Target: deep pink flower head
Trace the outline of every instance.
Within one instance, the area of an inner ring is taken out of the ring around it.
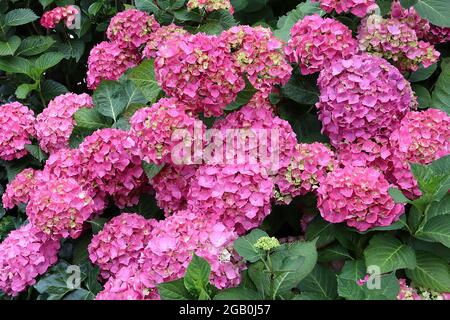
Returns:
[[[413,6],[407,9],[403,8],[399,1],[395,0],[392,4],[391,11],[391,17],[405,23],[416,32],[418,38],[426,41],[432,44],[444,43],[445,42],[450,41],[450,27],[441,27],[433,25],[426,20],[421,17],[415,10]]]
[[[96,295],[96,300],[160,300],[159,295],[156,288],[146,288],[141,278],[141,271],[137,265],[130,265],[119,270],[114,276],[109,278],[105,285],[103,290]]]
[[[27,214],[32,224],[54,239],[66,238],[70,237],[76,239],[81,234],[84,222],[87,221],[96,210],[96,205],[90,196],[80,186],[74,179],[60,179],[56,180],[40,181],[38,187],[31,193],[29,202],[26,209]]]
[[[388,192],[390,185],[380,171],[369,167],[354,167],[348,166],[343,168],[338,168],[329,174],[317,190],[318,198],[318,208],[323,218],[332,223],[337,223],[346,222],[347,225],[355,228],[360,231],[366,231],[367,229],[379,226],[388,226],[397,221],[404,212],[404,204],[395,204]]]
[[[221,221],[227,228],[234,229],[240,234],[257,227],[261,224],[264,218],[270,213],[271,207],[271,200],[273,192],[273,182],[263,167],[257,164],[239,164],[237,165],[204,165],[199,167],[189,189],[188,198],[188,208],[195,209],[205,215],[204,219]]]
[[[158,284],[183,277],[194,253],[208,261],[211,266],[211,283],[219,289],[237,286],[240,281],[240,272],[244,267],[233,249],[233,243],[238,237],[236,233],[221,223],[214,220],[205,219],[199,212],[180,211],[160,222],[152,231],[149,243],[143,253],[142,260],[142,278],[148,288],[154,287]]]
[[[121,215],[114,218],[104,225],[103,229],[93,237],[88,249],[90,260],[95,264],[100,267],[102,277],[106,279],[111,276],[116,277],[116,275],[121,269],[138,263],[139,256],[141,252],[146,246],[149,240],[150,233],[156,222],[155,220],[147,220],[141,215],[130,213],[122,213]]]
[[[143,57],[150,59],[151,58],[156,58],[159,47],[165,42],[172,39],[180,39],[184,37],[188,32],[181,27],[174,24],[171,24],[166,26],[162,26],[153,32],[149,34],[147,40],[146,45],[142,53]]]
[[[336,165],[334,153],[328,147],[321,143],[314,143],[310,144],[299,144],[295,145],[294,152],[290,163],[288,167],[281,170],[275,178],[275,183],[277,187],[275,196],[277,201],[283,203],[289,203],[295,197],[299,195],[304,195],[310,192],[315,191],[326,178],[327,174],[333,170]]]
[[[147,42],[151,34],[157,30],[160,26],[153,16],[139,10],[133,9],[128,9],[117,14],[112,18],[106,33],[109,40],[116,43],[122,49],[137,49],[142,45]]]
[[[130,121],[131,127],[131,133],[136,136],[137,146],[140,150],[145,161],[158,164],[165,163],[169,163],[182,164],[189,160],[192,155],[192,148],[196,142],[202,143],[202,136],[205,129],[205,124],[184,112],[187,106],[175,98],[163,98],[150,107],[139,109],[132,117]],[[188,144],[186,148],[180,148],[180,144],[184,144],[184,140]]]
[[[375,14],[368,17],[361,22],[358,32],[358,39],[360,49],[381,57],[393,62],[401,71],[416,71],[422,63],[423,67],[428,67],[438,61],[440,53],[433,48],[435,47],[427,42],[419,40],[414,30],[404,23],[396,19],[385,19]]]
[[[285,54],[290,62],[299,64],[302,74],[305,75],[318,72],[335,60],[343,58],[349,58],[357,52],[357,41],[353,39],[351,30],[339,21],[329,18],[322,18],[317,14],[306,17],[296,23],[291,30],[291,38],[285,48]]]
[[[28,203],[30,194],[36,187],[36,177],[37,171],[31,168],[27,168],[19,173],[7,186],[5,191],[2,197],[2,203],[5,209],[11,209],[15,206]]]
[[[215,122],[213,128],[220,131],[219,140],[222,139],[224,143],[222,147],[214,148],[210,163],[239,165],[252,164],[257,164],[263,166],[270,175],[276,175],[280,169],[285,168],[289,165],[293,152],[293,147],[297,142],[297,138],[289,122],[280,118],[273,113],[271,106],[267,103],[254,100],[243,107],[238,111],[231,113],[224,118]],[[211,139],[210,147],[221,142]]]
[[[376,4],[375,0],[312,0],[312,2],[320,2],[320,5],[323,10],[329,13],[334,10],[338,13],[350,12],[355,15],[359,17],[364,17],[370,10],[372,6]]]
[[[138,147],[135,136],[126,131],[110,128],[98,130],[88,137],[80,144],[79,148],[81,163],[83,170],[82,174],[85,181],[93,186],[97,189],[104,192],[108,195],[113,196],[117,206],[122,208],[138,204],[140,193],[148,181],[142,168],[142,162],[141,153]]]
[[[320,74],[318,81],[320,92],[320,101],[316,105],[319,111],[319,117],[323,126],[323,132],[329,136],[332,144],[336,147],[341,143],[352,142],[359,138],[370,139],[376,136],[388,136],[398,125],[400,121],[409,109],[416,107],[416,101],[409,82],[405,80],[399,71],[385,60],[368,54],[363,53],[347,59],[334,61],[330,67],[323,70]]]
[[[230,1],[231,0],[189,0],[187,4],[187,9],[189,10],[196,9],[205,10],[206,12],[210,12],[220,10],[226,10],[230,12],[232,14],[234,13],[234,9]]]
[[[0,159],[8,161],[21,158],[29,152],[25,148],[26,145],[31,144],[31,136],[35,135],[34,123],[35,121],[34,114],[30,109],[18,102],[12,102],[0,106],[0,126],[2,133],[0,136]]]
[[[187,208],[187,196],[192,179],[195,175],[197,166],[193,165],[172,165],[166,164],[164,167],[150,182],[155,192],[155,196],[158,206],[163,209],[166,215],[169,215],[177,211],[183,210]]]
[[[409,112],[400,123],[400,127],[391,134],[390,139],[390,144],[394,154],[392,158],[393,164],[392,174],[395,184],[408,193],[408,195],[416,196],[420,195],[417,184],[410,170],[408,163],[418,163],[424,165],[428,164],[439,158],[450,154],[450,117],[443,111],[436,109],[430,109],[420,112]]]
[[[44,27],[48,29],[54,29],[60,21],[64,21],[67,28],[72,28],[77,16],[79,13],[78,9],[74,5],[70,5],[63,7],[57,7],[49,11],[45,12],[42,16],[40,20],[40,24]]]
[[[43,151],[49,153],[53,153],[62,148],[69,148],[69,139],[76,124],[73,115],[81,108],[93,108],[93,103],[92,98],[86,94],[80,94],[66,93],[68,94],[61,95],[50,101],[47,107],[37,116],[35,125],[37,138],[40,146]]]
[[[44,274],[50,266],[54,264],[57,260],[57,254],[60,247],[59,241],[50,239],[48,236],[30,224],[27,224],[11,232],[8,236],[0,245],[0,290],[9,295],[16,296],[30,285],[34,285],[38,276]]]
[[[118,80],[123,75],[125,71],[137,65],[141,59],[139,55],[134,51],[120,48],[117,43],[112,43],[104,41],[94,47],[91,51],[88,60],[88,66],[87,77],[86,79],[88,88],[94,90],[99,85],[102,80]]]
[[[233,61],[228,45],[218,37],[200,33],[193,35],[188,35],[182,38],[176,38],[164,42],[158,50],[155,65],[156,78],[166,93],[170,96],[177,97],[183,102],[187,104],[197,113],[204,112],[206,116],[218,116],[222,114],[225,107],[235,99],[237,95],[245,86],[243,78]]]
[[[292,69],[291,65],[287,62],[283,52],[283,43],[275,37],[270,29],[258,26],[257,27],[243,26],[235,26],[222,33],[221,37],[230,47],[235,62],[256,89],[264,93],[266,97],[270,94],[275,85],[284,85],[290,80]]]
[[[415,289],[415,288],[408,286],[406,279],[401,278],[403,279],[399,279],[400,290],[398,296],[397,295],[397,300],[422,300],[420,296]]]

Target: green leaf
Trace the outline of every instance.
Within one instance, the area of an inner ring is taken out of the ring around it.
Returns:
[[[426,211],[426,215],[428,219],[441,215],[450,215],[450,194],[448,194],[440,201],[431,203],[427,209]]]
[[[27,97],[32,91],[37,89],[39,84],[38,82],[34,82],[36,83],[28,84],[29,83],[24,83],[18,86],[15,92],[15,96],[16,95],[18,99],[26,99]]]
[[[66,295],[63,299],[64,300],[75,300],[79,301],[90,300],[95,300],[95,295],[91,292],[85,289],[81,288],[80,288]]]
[[[184,278],[184,284],[186,288],[189,292],[194,293],[200,294],[206,288],[209,283],[209,279],[211,271],[211,268],[208,262],[204,259],[198,256],[194,252],[193,257],[186,270]]]
[[[299,284],[298,288],[303,292],[314,293],[320,296],[325,299],[334,300],[337,296],[337,279],[335,274],[329,269],[319,264],[317,264],[310,274],[303,280]]]
[[[137,9],[148,12],[153,13],[155,13],[159,11],[159,10],[158,6],[154,3],[154,0],[135,0],[135,5]]]
[[[406,270],[407,275],[416,285],[440,292],[450,292],[450,271],[448,263],[444,260],[432,254],[422,251],[416,251],[417,265],[414,270]]]
[[[202,32],[213,35],[217,35],[237,24],[233,16],[229,12],[224,10],[214,11],[209,13],[204,23],[197,28],[190,31]]]
[[[78,40],[73,40],[63,43],[58,43],[57,45],[58,51],[64,55],[65,59],[69,59],[73,58],[77,62],[79,61],[84,53],[85,49],[85,42],[82,40],[76,39]]]
[[[349,253],[347,249],[340,244],[336,243],[329,246],[319,251],[319,255],[318,260],[320,262],[327,262],[344,260],[353,259],[351,255]]]
[[[130,80],[125,80],[121,82],[126,92],[127,96],[127,105],[126,109],[128,110],[129,107],[138,105],[140,107],[144,107],[148,101],[143,95],[140,89]]]
[[[57,96],[64,94],[68,92],[68,89],[62,84],[56,81],[49,79],[48,79],[41,83],[41,91],[43,96],[46,101],[49,101],[53,99]]]
[[[411,73],[411,74],[408,79],[411,82],[418,82],[423,81],[431,77],[432,74],[436,71],[437,67],[438,64],[436,63],[426,68],[425,69],[422,65],[417,71]]]
[[[250,262],[255,262],[259,260],[264,256],[264,252],[260,249],[256,248],[254,245],[260,237],[264,237],[269,235],[267,233],[259,229],[253,229],[248,235],[238,238],[234,243],[234,248],[238,254],[246,260]]]
[[[442,27],[450,27],[450,6],[447,0],[418,0],[414,7],[414,8],[420,16],[430,22],[434,25]]]
[[[158,165],[150,163],[143,161],[142,163],[144,171],[146,174],[149,180],[151,180],[162,170],[165,165],[164,164]]]
[[[35,67],[39,70],[44,71],[51,68],[55,66],[63,59],[64,59],[64,55],[62,53],[54,52],[47,52],[38,57],[35,62]]]
[[[74,118],[78,126],[86,129],[95,130],[109,127],[108,123],[106,118],[99,113],[96,109],[81,108],[74,114]]]
[[[91,15],[96,16],[97,13],[101,10],[103,6],[103,2],[99,1],[98,1],[91,4],[88,9],[88,13]]]
[[[26,145],[25,148],[32,156],[40,162],[42,163],[46,161],[48,159],[48,155],[44,153],[38,145]]]
[[[370,241],[364,252],[365,262],[367,266],[375,265],[380,268],[381,273],[385,273],[405,268],[414,269],[416,265],[416,259],[414,250],[410,247],[399,240],[388,234],[376,234]]]
[[[312,105],[319,101],[319,92],[315,83],[312,77],[300,76],[297,71],[289,81],[282,89],[282,94],[288,98],[296,102],[301,104]]]
[[[30,61],[24,58],[18,57],[3,57],[5,58],[0,58],[0,70],[10,73],[15,73],[26,74],[26,75],[30,76],[31,72],[32,65]]]
[[[107,117],[112,118],[116,122],[120,114],[124,111],[127,106],[127,96],[126,92],[124,88],[120,83],[112,81],[106,80],[108,81],[102,81],[101,83],[94,92],[93,96],[93,100],[98,112]]]
[[[262,261],[258,261],[258,262],[251,264],[247,270],[249,277],[256,288],[259,294],[263,299],[267,299],[271,297],[271,291],[270,293],[271,285],[271,280],[270,273],[266,271],[266,267]]]
[[[223,290],[218,293],[214,298],[214,300],[260,300],[261,298],[258,293],[253,290],[246,288],[240,287],[236,287],[238,288],[232,288]]]
[[[16,26],[23,25],[36,20],[39,18],[31,9],[25,9],[21,8],[19,9],[15,9],[8,12],[5,16],[5,21],[6,25],[11,26]]]
[[[95,235],[96,234],[101,231],[106,223],[110,219],[104,218],[97,218],[95,219],[87,221],[92,225],[92,231]]]
[[[439,215],[428,220],[422,229],[416,234],[420,237],[425,237],[426,239],[442,243],[445,246],[450,248],[450,215]]]
[[[317,247],[322,247],[332,243],[335,239],[334,224],[330,223],[326,221],[318,214],[308,226],[306,232],[306,240],[311,241],[318,238],[317,243]]]
[[[298,21],[306,16],[311,15],[316,13],[322,15],[323,11],[320,8],[319,3],[312,3],[309,1],[305,2],[301,2],[295,9],[287,13],[287,15],[280,17],[277,23],[277,30],[274,31],[275,36],[281,39],[281,40],[288,41],[290,37],[290,31],[294,24]]]
[[[17,36],[13,36],[6,41],[7,42],[0,41],[0,56],[9,56],[14,55],[14,54],[20,45],[21,43],[21,39]]]
[[[17,50],[16,55],[25,56],[32,56],[43,53],[51,47],[56,41],[52,37],[48,36],[39,36],[33,35],[23,39],[20,45]]]
[[[443,110],[450,115],[450,67],[448,63],[443,64],[450,61],[449,57],[441,63],[442,71],[437,80],[435,84],[435,87],[432,93],[432,97],[431,106],[434,108]]]
[[[430,93],[427,88],[423,86],[415,84],[413,84],[412,87],[416,96],[417,96],[418,104],[418,108],[422,109],[430,107],[431,103],[431,97]]]
[[[154,64],[154,60],[152,59],[150,60],[145,60],[139,65],[127,71],[126,75],[126,79],[131,81],[141,90],[142,94],[147,100],[151,102],[155,102],[161,90],[158,83],[155,78]]]
[[[44,10],[46,7],[54,2],[54,0],[39,0],[40,4],[43,6]]]
[[[189,300],[193,299],[193,297],[186,288],[185,288],[183,279],[178,279],[176,280],[160,284],[156,287],[158,288],[158,292],[162,300]]]
[[[248,79],[245,79],[245,84],[246,82],[245,88],[241,91],[239,92],[234,102],[230,103],[225,109],[225,110],[230,111],[235,110],[244,105],[248,103],[256,92],[256,90],[253,86]]]

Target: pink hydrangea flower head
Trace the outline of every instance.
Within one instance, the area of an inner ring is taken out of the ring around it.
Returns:
[[[227,228],[234,229],[240,234],[257,227],[261,224],[264,218],[270,213],[271,207],[271,201],[274,185],[265,168],[257,164],[240,164],[238,165],[204,165],[199,167],[189,189],[188,198],[188,208],[194,209],[194,208],[205,215],[205,219],[221,221]]]
[[[155,61],[155,68],[156,78],[165,92],[170,96],[176,97],[190,106],[195,113],[203,112],[207,116],[220,116],[227,105],[234,101],[237,95],[246,86],[243,78],[233,61],[228,45],[218,37],[199,33],[194,35],[187,35],[182,38],[171,39],[163,43],[157,53],[157,57]]]
[[[152,231],[151,238],[142,256],[142,278],[148,288],[154,287],[158,284],[183,277],[194,253],[208,261],[211,266],[211,283],[220,289],[237,286],[240,281],[240,272],[244,267],[232,247],[237,235],[233,230],[218,222],[206,219],[198,212],[186,211],[180,211],[160,222]]]
[[[319,111],[319,118],[323,126],[322,131],[329,136],[331,143],[336,147],[341,143],[352,142],[359,138],[370,139],[376,136],[388,136],[398,125],[400,121],[410,108],[415,108],[417,103],[409,82],[405,80],[399,71],[385,60],[368,54],[363,53],[350,58],[334,61],[330,67],[323,70],[320,74],[318,81],[320,92],[320,100],[316,105]]]
[[[2,203],[5,209],[11,209],[15,206],[28,203],[30,194],[36,187],[36,177],[37,171],[31,168],[27,168],[22,171],[8,184],[4,193],[2,197]]]
[[[187,208],[187,196],[192,179],[195,175],[197,167],[193,165],[165,165],[164,167],[150,182],[153,187],[158,206],[163,210],[167,216],[177,211],[183,210]]]
[[[126,70],[135,66],[140,62],[141,58],[135,51],[126,49],[121,49],[117,43],[103,41],[94,47],[91,51],[88,60],[88,66],[87,77],[86,79],[88,88],[94,90],[99,85],[102,80],[118,80],[123,75]]]
[[[390,185],[380,171],[369,167],[354,167],[348,166],[343,168],[338,168],[329,174],[317,190],[318,198],[318,208],[323,218],[327,221],[333,223],[337,223],[346,222],[347,225],[355,228],[360,231],[366,231],[367,229],[379,226],[388,226],[397,221],[404,212],[404,204],[395,204],[388,192]]]
[[[144,58],[150,59],[151,58],[156,58],[157,52],[162,44],[169,40],[176,39],[180,39],[184,37],[188,32],[184,29],[174,24],[171,24],[166,26],[162,26],[153,32],[149,34],[145,47],[142,54]]]
[[[291,162],[288,167],[281,170],[275,178],[275,183],[277,187],[276,194],[277,201],[281,203],[289,203],[295,197],[299,195],[303,195],[316,190],[319,186],[326,178],[327,174],[333,170],[336,165],[334,152],[322,143],[314,143],[310,144],[296,144]]]
[[[206,128],[204,124],[185,112],[187,105],[174,98],[163,98],[150,107],[139,109],[132,117],[130,121],[132,134],[137,137],[138,147],[141,151],[145,161],[158,164],[165,163],[172,163],[179,164],[190,160],[186,157],[192,156],[192,148],[197,141],[201,142],[203,133]],[[183,141],[189,144],[189,151],[179,147]],[[180,149],[178,153],[176,149]]]
[[[256,89],[264,93],[267,98],[275,85],[284,85],[290,80],[292,69],[291,65],[287,62],[283,52],[283,43],[275,37],[270,29],[258,26],[257,27],[243,26],[235,26],[222,33],[221,39],[229,44],[234,60],[240,69]]]
[[[145,43],[147,42],[151,34],[160,28],[160,26],[153,16],[139,10],[133,9],[128,9],[117,14],[112,18],[106,33],[109,40],[116,43],[122,49],[137,49]]]
[[[90,260],[95,264],[100,267],[102,277],[106,279],[117,274],[121,269],[137,263],[141,252],[146,246],[149,240],[150,233],[155,224],[156,220],[147,220],[141,215],[129,213],[122,213],[121,215],[114,218],[104,225],[103,229],[93,237],[88,249]]]
[[[343,58],[349,58],[357,52],[357,41],[353,39],[351,30],[339,21],[329,18],[322,18],[317,13],[306,17],[296,23],[291,30],[291,38],[285,48],[285,53],[288,59],[292,63],[297,63],[300,67],[302,75],[312,74],[318,72],[335,60]]]
[[[434,46],[426,42],[419,40],[414,29],[410,28],[408,24],[402,22],[396,19],[385,19],[378,15],[374,14],[364,19],[361,24],[358,31],[358,38],[360,49],[384,58],[393,62],[401,71],[416,71],[421,64],[427,68],[438,61],[440,53],[434,49]]]
[[[364,17],[376,3],[375,0],[312,0],[312,2],[320,2],[320,6],[325,12],[331,13],[334,9],[338,14],[342,13],[349,12],[359,17]]]
[[[12,102],[0,106],[0,125],[2,132],[0,136],[0,159],[8,161],[21,158],[29,152],[25,148],[26,145],[31,144],[31,136],[35,135],[34,123],[35,121],[34,114],[30,109],[18,102]]]
[[[54,239],[66,238],[70,237],[76,239],[81,234],[84,222],[87,221],[96,210],[96,205],[92,199],[80,186],[74,179],[59,179],[45,181],[39,185],[30,196],[30,200],[27,206],[26,211],[31,223],[46,234],[50,235]]]
[[[141,190],[148,181],[142,168],[142,157],[135,136],[126,131],[110,128],[98,130],[88,137],[80,144],[79,148],[81,163],[83,170],[82,175],[87,183],[110,196],[114,196],[117,205],[121,208],[136,205],[139,200],[139,193],[135,190]]]
[[[45,28],[50,29],[54,29],[59,22],[64,21],[67,28],[72,28],[76,19],[77,15],[79,14],[79,10],[73,5],[69,5],[62,7],[57,7],[49,11],[45,12],[42,16],[40,20],[40,24]]]
[[[234,13],[234,9],[230,1],[231,0],[189,0],[187,4],[187,9],[190,10],[197,9],[204,10],[207,12],[209,12],[221,10],[225,10],[229,11],[232,15]]]
[[[0,245],[0,290],[9,295],[16,296],[23,291],[29,286],[34,285],[38,276],[44,274],[50,266],[54,264],[57,260],[57,254],[60,247],[59,241],[50,239],[48,236],[30,224],[27,224],[11,232],[8,236]]]
[[[105,284],[103,290],[96,295],[96,300],[160,300],[159,295],[156,288],[146,288],[144,284],[140,279],[140,268],[136,265],[131,265],[120,270],[113,276],[109,278]]]
[[[62,148],[69,148],[69,139],[76,124],[73,115],[81,108],[93,108],[93,103],[92,98],[86,94],[80,94],[66,93],[68,94],[61,95],[50,101],[47,107],[37,116],[35,125],[37,138],[40,146],[43,151],[49,153],[53,153]]]
[[[390,145],[393,150],[394,156],[392,157],[393,161],[392,175],[394,179],[394,183],[410,195],[415,196],[420,195],[417,184],[409,169],[409,163],[418,163],[424,165],[428,164],[439,158],[450,154],[450,117],[443,111],[436,109],[430,109],[420,112],[411,111],[403,118],[398,129],[393,132],[390,137]]]
[[[426,20],[421,17],[415,10],[413,6],[407,9],[402,7],[399,1],[395,0],[392,4],[391,11],[391,18],[396,19],[403,23],[405,23],[411,28],[415,31],[418,38],[432,44],[444,43],[445,42],[450,41],[450,28],[446,27],[441,27],[433,25]]]
[[[406,279],[401,278],[403,279],[399,279],[400,290],[398,296],[397,295],[397,300],[422,300],[420,296],[414,288],[407,285]]]
[[[253,100],[238,111],[228,114],[226,117],[215,122],[213,128],[220,131],[219,140],[223,140],[224,144],[222,148],[217,148],[211,158],[210,163],[241,165],[250,164],[257,164],[263,166],[270,175],[276,175],[280,169],[285,168],[289,165],[293,152],[293,147],[297,142],[297,138],[289,122],[280,118],[274,114],[271,105],[266,101],[261,101]],[[210,144],[215,144],[217,140],[213,140]]]

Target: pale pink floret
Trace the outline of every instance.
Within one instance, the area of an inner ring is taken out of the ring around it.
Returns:
[[[9,295],[16,296],[23,291],[29,286],[34,285],[38,276],[44,274],[50,266],[54,264],[57,260],[57,254],[60,247],[60,242],[56,240],[52,240],[45,234],[30,224],[27,224],[11,232],[8,236],[0,245],[0,290]]]
[[[133,9],[129,9],[120,12],[112,18],[106,33],[109,40],[116,43],[121,49],[137,49],[139,48],[148,41],[151,34],[160,28],[160,26],[153,16],[139,10]]]
[[[102,278],[107,279],[112,276],[116,278],[116,275],[121,269],[138,263],[139,257],[141,252],[146,246],[149,240],[150,233],[156,222],[155,220],[148,220],[138,214],[126,213],[122,213],[121,215],[114,218],[104,225],[103,229],[93,237],[88,249],[90,260],[100,268]]]
[[[117,43],[113,43],[104,41],[94,47],[91,51],[88,60],[88,66],[87,77],[86,79],[88,88],[94,90],[99,85],[102,80],[117,80],[124,74],[126,70],[135,66],[141,61],[141,58],[135,51],[127,49],[121,49]]]
[[[140,150],[145,161],[158,164],[165,163],[185,164],[183,158],[188,157],[186,161],[190,162],[189,158],[192,154],[192,146],[194,146],[196,140],[201,142],[202,136],[205,129],[204,124],[185,112],[187,105],[174,98],[163,98],[150,107],[139,109],[132,117],[130,121],[131,127],[131,132],[136,138],[137,146]],[[188,133],[193,140],[189,150],[184,150],[184,148],[179,148],[182,141],[188,138]]]
[[[236,287],[240,281],[240,272],[244,267],[233,249],[233,243],[237,238],[237,234],[223,224],[212,219],[206,219],[198,212],[180,211],[160,222],[152,231],[149,243],[143,253],[142,259],[143,263],[141,278],[144,282],[147,288],[153,288],[158,284],[183,277],[194,253],[207,260],[211,267],[211,283],[218,288]]]
[[[397,297],[397,300],[422,300],[420,296],[417,292],[415,288],[408,286],[406,279],[401,278],[403,279],[399,279],[400,290]]]
[[[329,136],[332,144],[337,147],[342,143],[349,143],[361,138],[367,140],[379,136],[387,136],[398,127],[400,121],[409,109],[415,107],[417,103],[410,85],[398,70],[385,60],[368,54],[363,53],[352,57],[348,59],[338,60],[332,63],[330,67],[323,70],[320,74],[318,81],[320,92],[320,101],[316,104],[323,127],[322,131]]]
[[[183,210],[187,208],[187,195],[192,179],[195,175],[197,166],[191,165],[165,165],[163,169],[152,179],[150,183],[155,191],[155,196],[158,206],[163,209],[166,215],[169,215],[177,211]]]
[[[289,203],[295,197],[299,195],[304,195],[310,192],[314,192],[326,178],[327,174],[333,170],[336,165],[334,153],[326,146],[321,143],[314,143],[310,144],[297,144],[294,149],[294,153],[288,167],[281,170],[275,178],[275,183],[277,187],[276,200],[281,203]]]
[[[35,120],[33,112],[30,109],[18,102],[12,102],[0,106],[0,127],[2,132],[0,136],[0,159],[8,161],[21,158],[29,152],[25,148],[26,145],[31,144],[31,137],[35,135],[34,124]]]
[[[48,106],[37,116],[35,125],[37,138],[40,146],[43,151],[49,153],[53,153],[62,148],[69,148],[69,139],[76,124],[76,123],[72,116],[81,108],[93,108],[93,103],[92,98],[86,94],[78,94],[69,93],[58,96],[49,102]]]
[[[358,31],[358,39],[360,49],[381,57],[393,62],[401,71],[416,71],[421,64],[426,68],[437,62],[439,58],[440,53],[434,49],[434,46],[427,42],[419,40],[414,29],[410,28],[408,24],[402,22],[396,19],[385,19],[380,16],[375,14],[368,17],[361,22]]]
[[[227,228],[234,229],[240,234],[259,226],[271,210],[271,200],[273,192],[273,181],[268,175],[266,170],[259,164],[240,164],[238,165],[204,165],[199,167],[189,189],[188,198],[188,208],[197,210],[204,215],[204,219],[221,221]]]
[[[80,158],[81,160],[82,176],[86,184],[90,185],[110,196],[113,196],[117,205],[122,208],[138,204],[140,193],[148,181],[143,170],[141,152],[138,147],[135,136],[126,131],[110,128],[98,130],[87,137],[79,147]]]
[[[56,180],[39,181],[39,185],[30,196],[30,200],[27,206],[26,211],[31,223],[39,229],[54,239],[66,238],[70,237],[74,239],[79,237],[83,229],[83,225],[91,216],[96,210],[96,205],[90,196],[80,186],[74,179],[60,179]]]
[[[372,6],[376,4],[375,0],[312,0],[312,2],[319,2],[322,9],[330,14],[334,9],[338,14],[343,13],[350,12],[355,15],[359,17],[364,17],[371,9]]]
[[[358,231],[365,231],[371,228],[381,226],[388,226],[397,221],[404,212],[404,204],[395,204],[388,191],[391,186],[384,177],[381,172],[372,168],[354,167],[348,166],[343,168],[339,168],[330,173],[317,190],[318,198],[318,208],[323,218],[332,223],[338,223],[345,222],[349,226],[355,227]]]
[[[184,37],[188,32],[181,27],[174,24],[171,24],[167,26],[162,26],[153,32],[148,35],[148,37],[145,48],[144,47],[142,56],[148,59],[152,58],[156,58],[159,47],[167,41],[173,39],[180,39]]]
[[[230,1],[231,0],[189,0],[187,4],[188,11],[189,10],[197,9],[204,10],[207,12],[210,12],[220,10],[225,10],[229,11],[232,15],[234,13],[234,9]]]
[[[227,105],[234,101],[237,95],[245,86],[244,79],[235,65],[232,58],[228,45],[218,37],[199,33],[198,34],[172,39],[164,42],[158,50],[155,65],[156,78],[165,92],[170,96],[177,97],[183,102],[189,105],[192,110],[197,113],[203,112],[207,116],[220,116]]]
[[[416,163],[424,165],[428,164],[439,158],[450,154],[450,117],[443,111],[436,109],[430,109],[420,112],[410,112],[403,118],[398,129],[394,131],[390,137],[390,144],[394,151],[393,161],[392,176],[395,184],[412,196],[416,196],[420,195],[417,184],[409,168],[409,163]]]
[[[344,58],[345,59],[349,58],[357,53],[357,41],[352,38],[352,33],[350,29],[339,21],[329,18],[321,18],[319,15],[316,14],[306,17],[296,23],[291,30],[291,38],[285,48],[285,53],[288,60],[292,63],[297,63],[300,67],[301,73],[305,75],[319,72],[335,60]]]
[[[4,193],[2,197],[2,203],[5,209],[11,209],[15,206],[28,203],[30,194],[36,187],[36,177],[37,171],[31,168],[27,168],[21,172],[8,184]]]
[[[49,11],[45,12],[42,16],[40,20],[40,24],[44,27],[48,29],[54,29],[59,22],[64,21],[67,28],[72,28],[77,16],[79,13],[78,9],[75,6],[70,5],[63,7],[57,7]]]
[[[229,45],[234,59],[237,65],[256,89],[263,93],[266,98],[271,93],[275,85],[285,85],[290,79],[292,68],[286,59],[283,53],[283,43],[275,37],[270,29],[262,27],[239,26],[235,26],[226,31],[221,34],[221,38]]]

